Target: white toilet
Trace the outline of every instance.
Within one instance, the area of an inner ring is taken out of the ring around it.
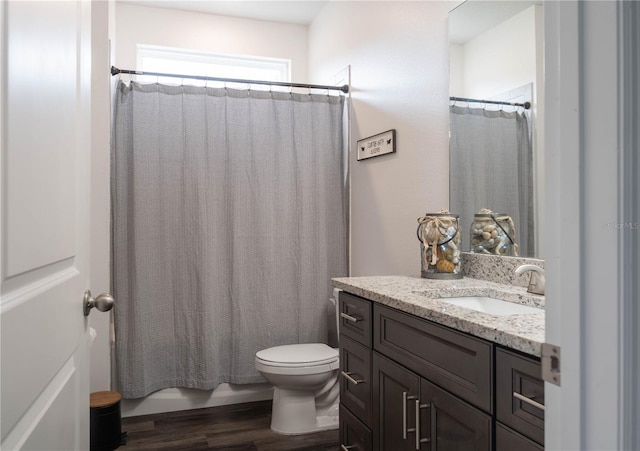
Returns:
[[[277,346],[256,352],[255,367],[274,388],[271,428],[274,432],[291,435],[308,433],[338,428],[339,394],[339,351],[321,343],[312,343]],[[334,290],[334,297],[337,301],[337,290]],[[336,305],[336,318],[339,309]]]

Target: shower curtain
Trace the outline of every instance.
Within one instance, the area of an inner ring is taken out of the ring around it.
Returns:
[[[503,213],[512,217],[516,228],[516,241],[519,245],[519,255],[524,256],[533,256],[535,247],[534,236],[532,146],[527,117],[524,112],[510,112],[455,106],[450,106],[450,175],[450,197],[451,207],[454,212],[460,214],[463,245],[463,249],[469,250],[469,231],[474,214],[482,208],[487,208],[497,213]]]
[[[347,212],[346,162],[342,139],[344,97],[262,91],[120,82],[116,90],[112,155],[113,269],[114,294],[117,301],[115,316],[117,386],[125,398],[137,398],[166,387],[213,389],[222,382],[244,384],[264,381],[254,367],[255,352],[274,345],[327,341],[326,304],[331,292],[330,278],[347,275]]]

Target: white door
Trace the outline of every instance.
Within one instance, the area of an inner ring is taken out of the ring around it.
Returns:
[[[0,294],[0,358],[1,450],[89,450],[89,338],[87,318],[83,314],[82,297],[89,280],[89,208],[91,48],[91,3],[86,1],[33,2],[29,1],[3,1],[0,5],[0,54],[3,70],[0,74],[0,154],[2,170],[0,174],[1,279]]]

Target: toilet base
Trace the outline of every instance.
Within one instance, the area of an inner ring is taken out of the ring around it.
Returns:
[[[297,435],[329,430],[338,429],[339,425],[338,410],[338,399],[334,405],[327,409],[322,409],[322,414],[318,417],[314,393],[302,391],[282,389],[277,387],[274,390],[274,395],[272,413],[271,428],[274,432],[285,435]]]
[[[279,430],[271,426],[271,430],[279,434],[284,435],[302,435],[311,433],[331,430],[335,430],[339,428],[339,417],[334,417],[325,416],[323,417],[316,417],[316,426],[312,429],[308,430],[300,431]]]

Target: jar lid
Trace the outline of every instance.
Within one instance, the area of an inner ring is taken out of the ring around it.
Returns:
[[[501,217],[506,216],[505,214],[501,213],[482,214],[477,213],[473,215],[475,216],[474,217],[486,218]]]
[[[450,213],[427,213],[426,212],[425,217],[431,217],[429,216],[438,217],[448,217],[459,218],[459,216],[458,214]]]

